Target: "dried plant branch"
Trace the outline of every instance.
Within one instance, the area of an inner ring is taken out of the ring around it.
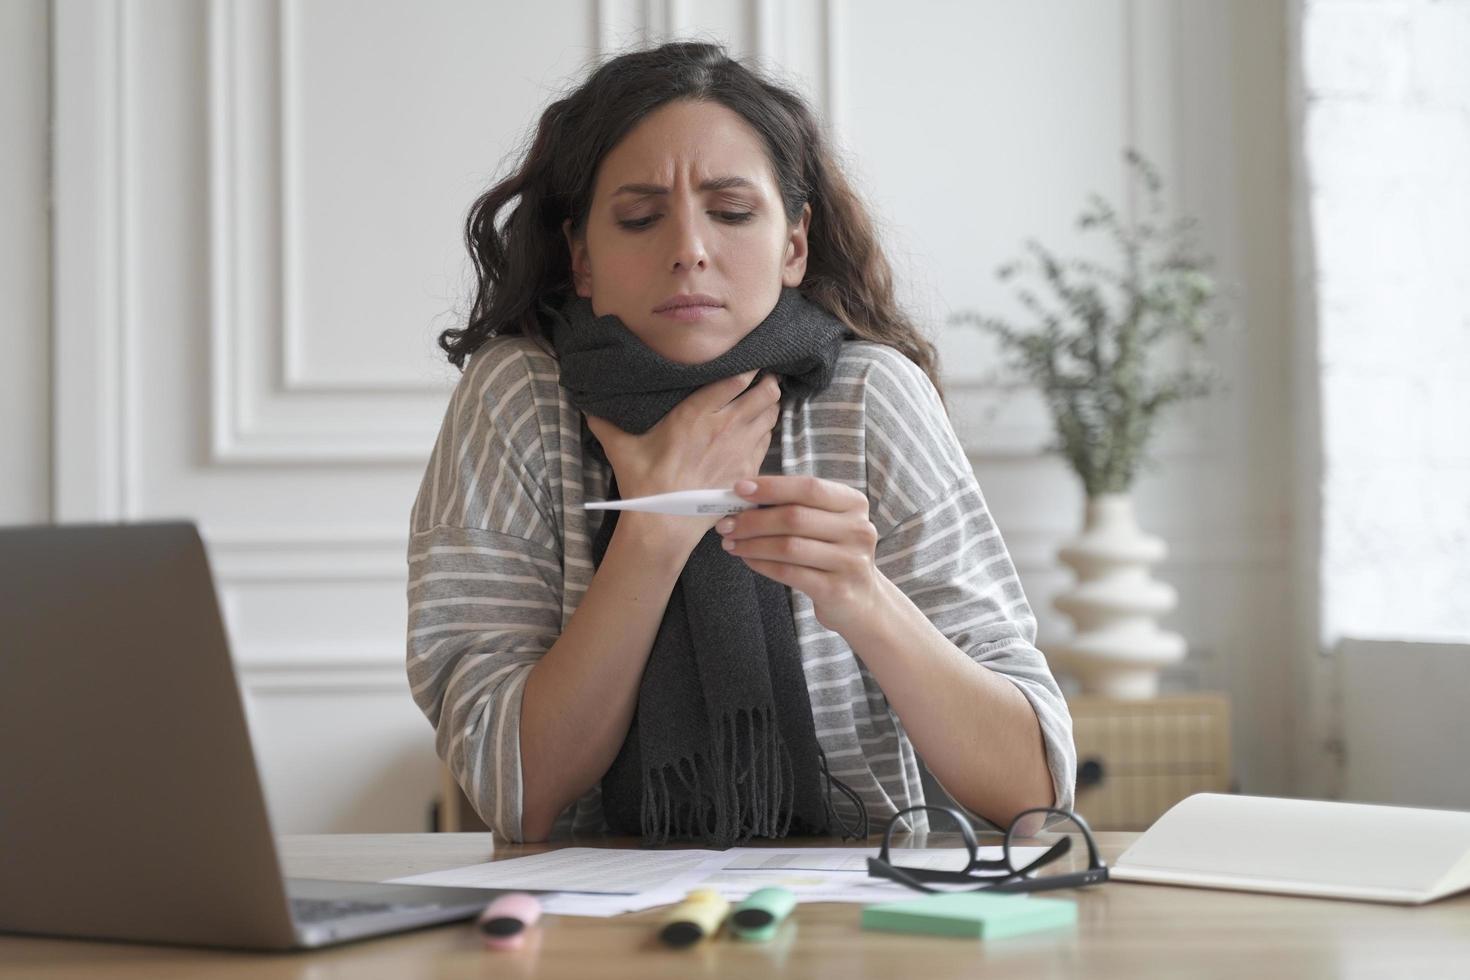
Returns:
[[[1122,256],[1121,270],[1080,259],[1063,260],[1033,239],[1025,242],[1025,257],[1002,266],[996,273],[1003,282],[1029,272],[1046,288],[1047,298],[1024,286],[1018,288],[1017,298],[1033,320],[1025,329],[996,317],[966,310],[955,314],[949,322],[974,326],[998,338],[1009,368],[1024,383],[1039,389],[1053,419],[1056,441],[1049,449],[1062,453],[1082,481],[1089,496],[1129,491],[1141,467],[1149,462],[1147,448],[1161,412],[1172,404],[1208,395],[1219,385],[1219,376],[1200,361],[1208,338],[1221,319],[1210,259],[1199,251],[1194,218],[1163,221],[1162,180],[1157,170],[1134,149],[1124,154],[1132,176],[1145,191],[1146,218],[1127,222],[1108,201],[1093,193],[1077,220],[1078,230],[1106,232]],[[1155,364],[1158,348],[1173,336],[1184,341],[1187,365],[1169,372]]]

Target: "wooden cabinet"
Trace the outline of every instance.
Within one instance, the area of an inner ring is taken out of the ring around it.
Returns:
[[[1073,720],[1078,765],[1077,810],[1095,830],[1144,830],[1175,803],[1197,792],[1231,792],[1229,704],[1224,694],[1198,693],[1141,700],[1122,700],[1082,695],[1067,699]]]

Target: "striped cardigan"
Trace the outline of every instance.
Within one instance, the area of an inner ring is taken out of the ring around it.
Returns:
[[[604,500],[611,469],[582,453],[582,419],[559,385],[557,360],[526,337],[492,338],[471,357],[452,395],[412,510],[409,552],[407,671],[413,697],[436,731],[436,748],[487,825],[507,840],[521,839],[520,705],[526,677],[575,612],[594,572],[590,546],[602,513],[582,509],[584,500]],[[786,399],[761,473],[810,474],[858,488],[868,496],[870,518],[879,534],[876,564],[962,652],[1013,682],[1032,704],[1040,723],[1058,807],[1072,806],[1076,759],[1068,709],[1041,653],[1034,646],[1036,623],[1006,548],[931,381],[895,348],[867,341],[845,342],[830,387],[808,400]],[[819,625],[806,594],[788,591],[819,741],[834,773],[861,794],[875,828],[899,809],[924,802],[919,764],[910,741],[879,686],[840,635]],[[596,784],[555,820],[552,838],[606,830]]]

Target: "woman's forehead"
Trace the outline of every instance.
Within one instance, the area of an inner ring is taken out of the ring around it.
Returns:
[[[737,113],[718,103],[677,102],[662,107],[641,120],[604,158],[598,175],[599,192],[610,196],[634,198],[672,190],[675,184],[692,181],[696,190],[759,193],[774,186],[774,177],[760,135]]]

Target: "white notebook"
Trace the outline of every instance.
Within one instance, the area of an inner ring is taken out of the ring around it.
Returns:
[[[1366,804],[1198,793],[1173,806],[1110,866],[1110,877],[1117,880],[1269,892],[1419,905],[1470,888],[1470,812]]]

